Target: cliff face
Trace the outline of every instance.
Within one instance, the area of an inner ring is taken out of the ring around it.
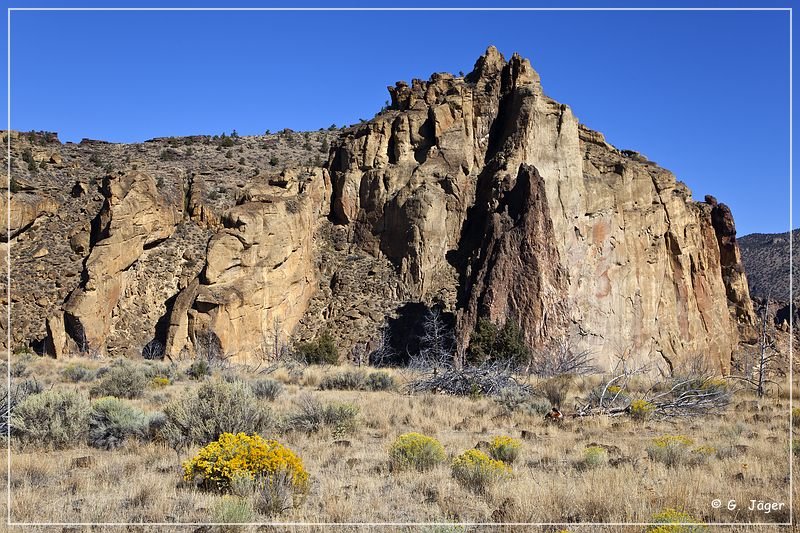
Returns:
[[[599,134],[580,125],[568,107],[547,97],[530,62],[515,55],[508,62],[491,47],[465,78],[442,74],[390,87],[391,106],[372,120],[345,130],[333,139],[327,162],[270,169],[279,138],[237,139],[242,155],[238,171],[208,147],[165,170],[157,164],[105,180],[102,203],[81,204],[92,227],[74,220],[73,261],[83,257],[83,272],[70,295],[40,311],[22,297],[27,332],[46,330],[49,350],[60,353],[86,341],[100,351],[119,353],[157,338],[171,357],[192,353],[205,332],[214,332],[222,351],[248,361],[272,353],[293,338],[311,338],[327,328],[338,340],[341,351],[357,357],[370,351],[384,323],[403,319],[417,303],[441,306],[453,316],[460,347],[465,347],[479,317],[501,324],[515,320],[532,349],[541,349],[554,339],[566,336],[575,348],[592,351],[598,365],[609,369],[620,355],[667,369],[700,354],[724,373],[739,342],[751,338],[754,317],[729,209],[711,198],[700,204],[674,176],[636,152],[616,150]],[[23,198],[15,193],[18,216],[12,218],[12,251],[21,231],[53,209],[47,202]],[[248,179],[238,175],[246,163],[256,167]],[[230,185],[221,186],[219,176],[229,176]],[[213,168],[197,168],[202,157]]]
[[[497,322],[517,321],[533,349],[541,347],[553,336],[567,335],[577,348],[591,350],[601,366],[609,367],[619,354],[671,367],[683,358],[702,354],[724,372],[740,338],[739,329],[747,337],[754,318],[735,241],[718,204],[692,202],[689,190],[672,175],[634,152],[620,151],[607,144],[601,135],[580,125],[568,107],[544,96],[538,76],[527,61],[515,55],[508,63],[491,47],[465,79],[442,75],[391,88],[392,109],[343,138],[331,161],[334,221],[352,227],[353,242],[363,250],[388,257],[401,274],[404,298],[442,302],[457,315],[459,339],[466,343],[479,315]]]

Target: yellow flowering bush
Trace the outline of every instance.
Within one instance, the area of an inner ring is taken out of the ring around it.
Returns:
[[[643,399],[638,399],[631,402],[630,409],[631,417],[636,420],[644,420],[650,417],[650,415],[655,411],[655,405],[648,401]]]
[[[516,459],[518,457],[521,446],[521,441],[507,436],[496,436],[491,441],[489,447],[489,455],[494,459],[509,464],[513,463]]]
[[[693,440],[683,435],[665,435],[663,436],[654,438],[652,441],[656,447],[664,448],[677,445],[682,446],[690,446],[694,444]]]
[[[169,378],[161,376],[157,376],[152,378],[151,382],[153,387],[158,388],[162,388],[167,386],[171,383],[170,382]]]
[[[253,480],[255,486],[271,485],[276,479],[282,479],[292,490],[295,496],[306,494],[309,483],[309,476],[303,465],[302,460],[289,449],[275,440],[266,440],[257,435],[223,433],[217,440],[200,449],[196,456],[183,463],[184,477],[188,482],[201,476],[201,484],[208,489],[223,491],[230,489],[232,481],[236,478],[248,477]]]
[[[646,533],[704,533],[709,530],[692,516],[684,512],[669,508],[662,511],[652,516],[650,520],[654,525],[647,526]]]
[[[389,451],[390,459],[393,466],[399,468],[412,467],[422,471],[426,470],[444,461],[445,457],[444,449],[439,441],[431,437],[426,436],[419,433],[412,432],[399,436],[392,444]]]
[[[491,458],[482,451],[475,449],[470,449],[455,458],[452,463],[451,468],[453,477],[460,483],[472,491],[479,493],[483,493],[489,485],[510,474],[510,467],[501,461],[495,460]]]
[[[588,468],[596,468],[607,464],[608,460],[608,453],[606,449],[600,446],[587,446],[583,452],[583,460],[581,466]]]
[[[660,462],[669,467],[685,463],[690,462],[691,458],[691,448],[694,444],[693,440],[683,435],[665,435],[653,439],[650,445],[647,449],[648,456],[652,460]]]

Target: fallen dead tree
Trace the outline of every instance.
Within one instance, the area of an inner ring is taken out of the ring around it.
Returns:
[[[406,387],[408,392],[415,393],[428,392],[448,394],[463,396],[475,395],[490,396],[499,396],[502,391],[517,391],[527,394],[532,394],[532,388],[528,385],[518,381],[508,364],[497,362],[488,362],[478,365],[465,366],[458,368],[453,365],[441,365],[436,368],[421,369],[415,369],[415,376],[408,383]]]
[[[631,391],[630,386],[634,376],[645,374],[649,369],[645,367],[631,367],[621,360],[614,372],[602,385],[596,388],[585,398],[576,403],[576,417],[597,415],[616,416],[630,416],[637,419],[654,418],[665,418],[702,415],[724,412],[731,400],[733,391],[727,380],[706,375],[693,375],[673,376],[656,381],[643,393],[637,394]]]
[[[475,395],[490,396],[499,396],[502,391],[516,391],[526,394],[532,393],[532,388],[516,379],[514,362],[491,360],[477,364],[460,364],[464,358],[455,357],[455,342],[451,329],[444,324],[441,314],[436,308],[428,312],[424,325],[424,334],[420,340],[421,349],[415,354],[409,354],[409,369],[412,373],[407,381],[406,390],[411,393],[429,392],[465,396]]]

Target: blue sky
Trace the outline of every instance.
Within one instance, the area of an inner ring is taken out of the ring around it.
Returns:
[[[613,145],[640,151],[684,180],[699,200],[709,193],[731,206],[740,235],[755,232],[779,232],[788,230],[789,122],[789,16],[787,12],[567,12],[90,12],[12,12],[11,128],[58,131],[62,141],[77,141],[85,137],[129,143],[166,135],[215,134],[235,129],[241,134],[257,134],[286,127],[302,130],[352,123],[373,116],[388,98],[385,87],[400,79],[425,78],[436,71],[469,72],[476,58],[492,43],[508,57],[515,51],[530,59],[548,95],[570,106],[582,122],[603,132]],[[74,5],[103,5],[88,1]],[[186,5],[214,5],[201,1]]]

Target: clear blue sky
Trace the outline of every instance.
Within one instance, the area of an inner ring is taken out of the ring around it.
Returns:
[[[570,106],[582,122],[601,131],[616,146],[640,151],[684,180],[699,200],[709,193],[732,206],[739,234],[788,231],[789,121],[789,16],[787,12],[347,12],[13,12],[11,16],[12,69],[11,102],[13,130],[56,130],[64,142],[87,137],[128,143],[167,135],[216,134],[235,129],[241,134],[257,134],[286,127],[302,130],[352,123],[372,117],[388,98],[385,87],[400,79],[425,78],[436,71],[469,72],[476,58],[492,43],[507,56],[516,51],[529,58],[541,76],[546,94]],[[59,2],[87,7],[104,4],[88,2]],[[191,6],[215,4],[199,0]]]

